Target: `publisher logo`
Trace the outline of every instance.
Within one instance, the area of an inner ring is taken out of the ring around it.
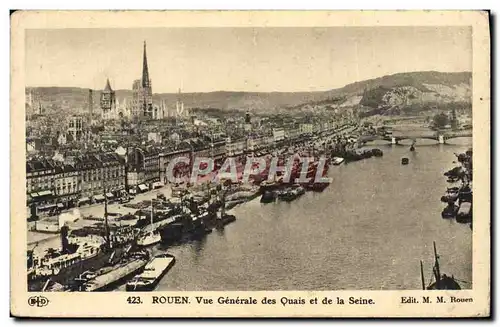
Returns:
[[[48,305],[49,301],[46,297],[42,296],[33,296],[28,299],[28,303],[30,306],[43,307]]]

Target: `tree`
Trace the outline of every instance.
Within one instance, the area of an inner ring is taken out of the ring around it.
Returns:
[[[447,115],[443,113],[441,113],[434,116],[433,121],[434,127],[438,128],[442,128],[450,124],[449,119]]]

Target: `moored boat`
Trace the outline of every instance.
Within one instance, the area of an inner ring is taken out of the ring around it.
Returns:
[[[332,164],[335,165],[339,165],[343,163],[345,159],[340,157],[333,157],[332,160]]]
[[[301,196],[305,193],[305,189],[303,187],[299,186],[293,186],[282,190],[279,194],[278,192],[278,197],[281,201],[285,201],[290,202],[296,199]]]
[[[121,259],[117,264],[102,268],[95,272],[95,277],[92,278],[83,283],[79,290],[82,291],[92,292],[97,291],[106,291],[113,288],[124,280],[140,271],[145,267],[149,260],[149,253],[142,251],[140,252],[135,252],[130,254],[126,257]]]
[[[329,183],[324,182],[313,182],[315,183],[311,183],[304,185],[305,189],[315,192],[323,192],[329,185]]]
[[[276,191],[266,190],[262,195],[260,201],[262,203],[268,203],[275,202],[277,198],[277,194]]]
[[[442,218],[455,218],[456,215],[459,207],[452,202],[450,202],[449,205],[444,208],[442,212]]]
[[[458,196],[460,202],[472,202],[472,188],[467,184],[466,184],[461,188],[460,188]]]
[[[236,216],[229,214],[221,214],[219,218],[219,215],[216,219],[216,226],[217,228],[221,228],[227,225],[232,222],[236,221]]]
[[[140,236],[137,242],[138,246],[149,246],[157,243],[161,241],[161,235],[155,230],[151,230],[151,231],[145,234]],[[154,223],[154,208],[153,201],[151,201],[151,207],[150,226],[153,227]]]
[[[273,191],[280,187],[279,186],[278,183],[277,183],[273,181],[272,182],[268,181],[264,181],[260,183],[259,188],[259,192],[263,194],[267,191]]]
[[[472,217],[472,203],[470,202],[461,202],[457,212],[456,217],[457,222],[463,223],[467,223],[471,221]]]
[[[178,220],[170,224],[163,226],[159,231],[161,242],[165,244],[171,244],[192,239],[197,239],[213,231],[207,224],[208,216],[208,212],[204,212],[198,215],[192,214],[184,214],[180,216]]]
[[[137,275],[131,280],[127,283],[126,287],[126,291],[153,291],[160,281],[169,270],[174,266],[175,262],[175,257],[171,255],[167,254],[156,255],[150,262],[148,262],[143,271],[143,272]]]
[[[140,246],[148,246],[153,245],[161,241],[161,237],[160,233],[156,231],[153,231],[143,235],[137,240],[137,244]]]
[[[434,281],[430,285],[426,286],[423,269],[423,264],[420,260],[421,274],[421,278],[422,286],[423,290],[460,290],[461,288],[455,279],[453,275],[450,277],[445,274],[441,274],[439,260],[439,256],[437,253],[436,246],[435,242],[433,243],[434,249],[434,262],[433,271]]]
[[[158,232],[160,232],[161,242],[165,244],[171,244],[181,240],[182,239],[183,231],[183,224],[180,222],[176,222],[172,223],[165,226]]]
[[[444,196],[441,197],[441,201],[446,203],[450,202],[454,202],[458,199],[459,195],[459,188],[457,187],[450,187],[452,188],[448,188]]]
[[[383,151],[379,149],[372,149],[372,152],[375,157],[382,157],[383,155]]]

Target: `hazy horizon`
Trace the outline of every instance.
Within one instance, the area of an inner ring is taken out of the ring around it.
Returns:
[[[194,91],[182,92],[183,94],[204,93],[216,93],[220,92],[231,93],[319,93],[326,92],[342,88],[348,85],[360,82],[366,81],[368,80],[362,80],[358,81],[354,81],[338,88],[321,90],[313,91],[275,91],[251,91],[229,90],[223,90],[201,91]],[[54,85],[46,86],[35,86],[27,85],[26,88],[70,88],[91,89],[87,87],[73,86],[58,86]],[[450,72],[440,71],[415,71],[413,72],[404,72],[407,73],[412,73],[433,72],[445,74],[450,73],[471,73],[471,71]],[[178,92],[153,92],[153,94],[175,94]],[[396,73],[387,75],[367,79],[370,80],[403,73]],[[124,89],[112,89],[115,91],[128,91],[133,92],[132,88]],[[100,89],[92,89],[95,91],[102,90]]]
[[[27,87],[77,87],[98,90],[103,89],[108,77],[114,90],[131,90],[133,81],[141,77],[143,42],[147,42],[148,67],[154,93],[176,93],[180,87],[184,93],[235,92],[321,92],[339,88],[352,83],[399,73],[430,71],[450,73],[467,72],[472,71],[472,36],[470,27],[344,27],[224,28],[178,28],[26,30],[26,83]]]

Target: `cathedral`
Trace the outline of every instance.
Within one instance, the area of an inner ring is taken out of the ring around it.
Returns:
[[[149,73],[148,69],[146,49],[146,42],[144,42],[143,58],[143,62],[142,79],[133,81],[132,117],[143,118],[154,118],[154,112],[152,94],[152,86],[151,81],[149,77]]]

